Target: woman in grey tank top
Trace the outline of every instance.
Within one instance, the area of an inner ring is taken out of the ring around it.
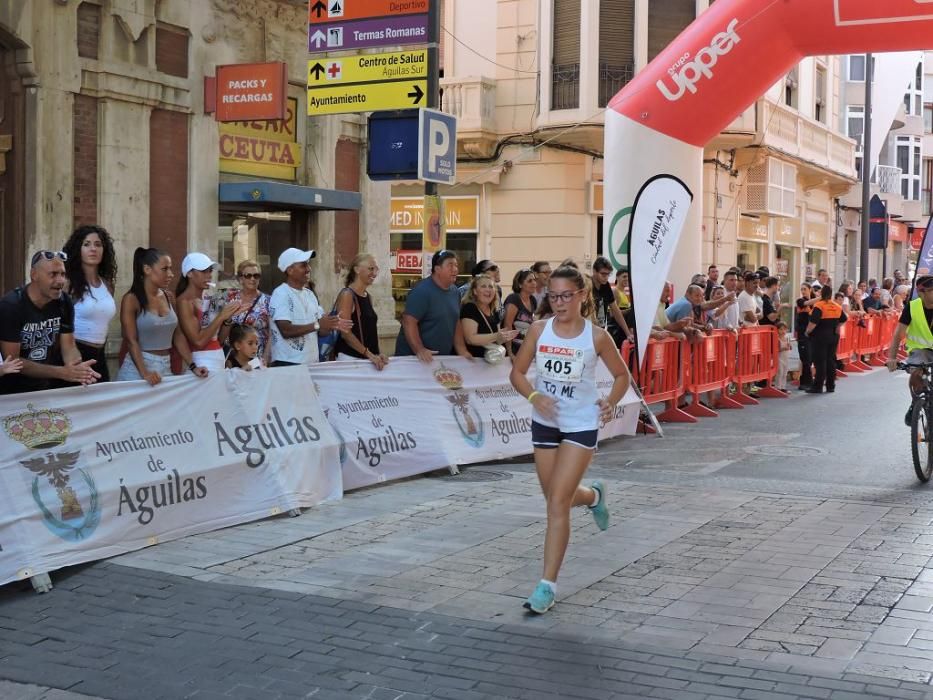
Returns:
[[[515,389],[534,405],[531,433],[536,469],[547,506],[547,525],[545,539],[543,577],[523,606],[534,613],[543,614],[555,604],[557,577],[566,552],[570,535],[570,511],[573,506],[587,506],[600,530],[608,529],[609,521],[605,486],[597,480],[584,488],[581,481],[591,461],[597,442],[599,425],[612,419],[614,408],[629,388],[629,374],[609,333],[588,320],[593,311],[592,297],[581,273],[574,267],[562,266],[550,276],[547,298],[553,311],[553,318],[532,325],[514,360],[510,380]],[[608,395],[600,397],[596,389],[596,358],[601,359],[615,379]],[[526,374],[534,360],[536,368],[536,383],[533,387]]]
[[[123,336],[128,351],[117,374],[117,381],[123,381],[144,379],[153,386],[161,382],[162,377],[171,373],[170,353],[173,347],[179,352],[185,365],[197,376],[207,376],[207,369],[194,365],[190,348],[183,334],[179,331],[177,317],[171,300],[164,290],[171,282],[174,276],[171,267],[171,259],[166,253],[153,248],[136,248],[133,261],[133,280],[130,291],[122,297],[120,314]]]

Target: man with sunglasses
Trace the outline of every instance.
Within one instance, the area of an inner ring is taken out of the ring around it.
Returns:
[[[886,364],[890,372],[897,369],[897,352],[902,341],[906,338],[906,347],[909,354],[907,360],[908,364],[920,364],[933,362],[933,298],[933,275],[925,275],[917,278],[915,284],[918,297],[904,306],[895,332],[888,350],[888,359]],[[909,386],[912,395],[921,388],[922,373],[919,369],[910,372]],[[910,426],[911,410],[909,405],[905,418],[905,424]]]
[[[66,253],[43,250],[37,252],[31,259],[30,281],[25,287],[17,288],[0,299],[0,355],[7,357],[11,355],[24,360],[20,375],[12,375],[0,384],[0,393],[6,394],[37,391],[68,384],[90,385],[101,377],[93,368],[95,360],[83,361],[74,340],[74,306],[68,295],[63,292],[66,282],[65,265]]]

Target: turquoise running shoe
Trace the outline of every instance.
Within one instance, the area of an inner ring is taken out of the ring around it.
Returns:
[[[599,501],[597,505],[592,507],[587,508],[593,516],[596,524],[600,530],[605,531],[609,526],[609,512],[606,503],[606,498],[607,492],[605,487],[599,480],[591,482],[590,487],[599,494]]]
[[[548,611],[555,603],[554,593],[548,585],[539,581],[531,596],[524,602],[523,607],[537,614],[542,614]]]

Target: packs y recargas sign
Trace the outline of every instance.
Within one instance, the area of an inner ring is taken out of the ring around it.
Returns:
[[[287,80],[285,62],[271,63],[243,64],[218,66],[216,73],[216,106],[215,119],[220,122],[262,120],[283,120],[286,116],[286,92]]]

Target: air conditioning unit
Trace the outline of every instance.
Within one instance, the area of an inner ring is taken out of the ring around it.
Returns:
[[[796,189],[797,167],[774,157],[766,157],[764,161],[749,168],[745,188],[745,204],[743,212],[751,214],[791,217],[796,216]]]

